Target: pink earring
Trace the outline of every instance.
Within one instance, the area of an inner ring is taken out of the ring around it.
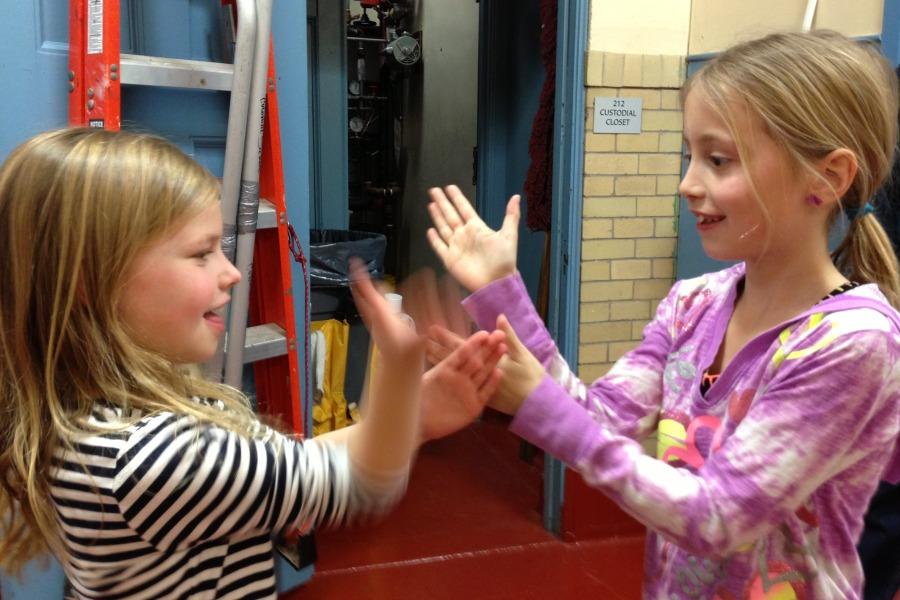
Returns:
[[[808,204],[815,206],[819,206],[822,204],[822,200],[816,195],[812,194],[808,196],[807,196],[806,200]]]

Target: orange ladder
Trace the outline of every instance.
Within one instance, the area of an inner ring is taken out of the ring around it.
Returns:
[[[244,364],[253,363],[258,413],[274,417],[297,434],[305,433],[301,386],[305,373],[300,371],[290,265],[292,251],[305,268],[305,262],[287,219],[274,60],[268,29],[271,17],[271,0],[222,0],[237,23],[234,64],[120,54],[120,0],[70,0],[69,124],[73,126],[102,127],[113,130],[121,128],[121,89],[122,84],[231,91],[222,193],[223,221],[223,250],[242,271],[243,280],[233,292],[225,350],[209,369],[211,377],[222,379],[222,362],[225,382],[240,388]]]

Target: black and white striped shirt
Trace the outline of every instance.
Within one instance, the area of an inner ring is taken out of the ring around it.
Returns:
[[[66,553],[60,558],[77,598],[137,598],[246,599],[276,597],[272,535],[283,530],[342,518],[358,511],[379,509],[399,496],[399,488],[376,499],[352,479],[345,445],[293,440],[261,426],[259,438],[251,439],[183,415],[163,413],[142,418],[127,428],[73,439],[74,451],[58,448],[50,476],[52,499],[56,507]],[[121,423],[121,410],[96,407],[90,422],[102,427]]]

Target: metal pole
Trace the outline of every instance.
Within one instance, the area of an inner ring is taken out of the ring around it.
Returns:
[[[272,7],[272,0],[256,0],[256,46],[254,57],[249,111],[244,113],[247,123],[237,220],[236,266],[243,275],[242,281],[233,289],[225,357],[225,384],[241,388],[243,369],[243,353],[246,335],[255,235],[257,224],[259,200],[259,177],[262,140],[266,107],[267,85]]]
[[[229,261],[235,262],[236,241],[237,233],[236,220],[245,140],[247,132],[247,114],[250,98],[252,71],[256,43],[257,29],[256,25],[257,17],[255,0],[236,0],[238,25],[236,35],[233,76],[226,139],[221,203],[223,224],[222,248]],[[224,344],[220,343],[219,348],[213,358],[206,364],[205,371],[207,376],[221,382],[224,357]],[[225,341],[230,336],[226,331]]]

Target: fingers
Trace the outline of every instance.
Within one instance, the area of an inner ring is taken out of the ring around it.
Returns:
[[[432,248],[441,260],[444,265],[447,265],[449,258],[449,249],[447,243],[442,238],[435,228],[429,228],[426,232],[426,236]]]
[[[464,344],[466,340],[445,328],[436,325],[428,328],[428,334],[431,339],[445,347],[449,348],[452,352]],[[482,333],[484,333],[484,338],[487,338],[487,332],[477,332],[472,337],[478,336]]]
[[[445,217],[439,206],[436,202],[429,203],[427,208],[436,232],[442,242],[446,245],[453,235],[453,228]]]
[[[435,206],[447,227],[453,230],[464,225],[464,222],[457,209],[454,202],[451,201],[444,192],[438,188],[431,188],[430,195],[432,203],[429,206],[429,212],[432,212],[431,207]],[[451,196],[462,195],[457,186],[448,186],[446,189]],[[443,237],[443,232],[439,226],[439,231]],[[432,214],[433,221],[436,215]]]
[[[456,185],[450,185],[445,188],[446,194],[453,206],[455,211],[459,216],[463,223],[467,223],[470,219],[480,219],[469,201]]]
[[[491,399],[498,390],[503,378],[503,372],[497,368],[493,368],[490,372],[489,376],[485,382],[478,388],[477,395],[480,403],[485,404]]]
[[[436,342],[430,338],[426,338],[425,345],[426,360],[431,365],[436,365],[451,356],[453,352],[453,350]]]
[[[507,206],[505,215],[501,230],[505,233],[517,236],[520,217],[520,195],[515,195],[510,198]]]
[[[508,346],[508,352],[512,358],[516,358],[520,356],[525,352],[529,352],[519,339],[505,315],[502,314],[497,317],[497,329],[503,332],[506,336],[506,342]]]

